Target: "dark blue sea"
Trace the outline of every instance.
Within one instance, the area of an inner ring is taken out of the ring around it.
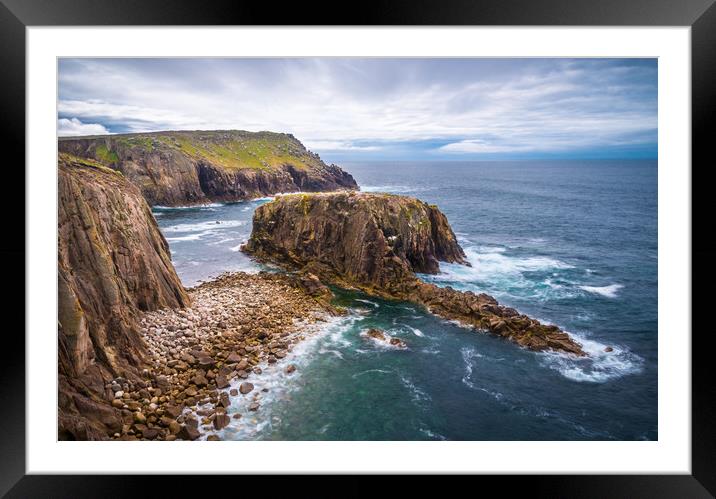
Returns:
[[[248,414],[239,396],[230,409],[245,414],[221,432],[224,439],[343,440],[657,440],[657,161],[558,161],[527,162],[398,162],[341,164],[355,177],[363,190],[414,196],[437,205],[446,214],[473,267],[441,264],[442,274],[421,277],[436,284],[489,293],[503,303],[540,320],[560,326],[582,343],[591,356],[580,360],[559,354],[529,352],[499,338],[475,332],[435,317],[411,304],[385,301],[352,292],[338,291],[337,302],[350,308],[350,316],[332,321],[289,354],[299,370],[290,377],[273,368],[252,380],[260,388],[270,388],[258,413]],[[227,270],[259,271],[261,267],[237,250],[249,238],[253,210],[268,199],[190,208],[154,208],[154,212],[172,250],[174,263],[186,287]],[[374,326],[408,342],[408,350],[382,348],[359,334]]]

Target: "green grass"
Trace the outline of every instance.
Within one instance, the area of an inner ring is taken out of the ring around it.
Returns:
[[[95,158],[105,163],[114,164],[118,162],[119,158],[116,152],[110,150],[103,144],[97,144],[95,151]]]

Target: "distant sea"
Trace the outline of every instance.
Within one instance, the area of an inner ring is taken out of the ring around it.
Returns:
[[[442,274],[421,277],[438,285],[489,293],[501,302],[544,322],[556,324],[577,338],[591,357],[579,360],[556,354],[530,352],[498,338],[472,331],[435,317],[411,304],[385,301],[357,293],[338,291],[338,301],[352,312],[326,325],[323,331],[300,345],[291,355],[299,370],[289,378],[277,370],[267,372],[254,383],[270,388],[258,414],[233,421],[223,434],[224,439],[348,440],[657,440],[657,161],[560,161],[500,162],[422,162],[342,163],[364,190],[413,196],[437,205],[446,214],[473,267],[441,263]],[[238,250],[250,235],[253,210],[268,199],[190,208],[154,208],[154,212],[172,251],[172,257],[183,283],[188,287],[226,270],[258,271],[262,268]],[[408,342],[408,351],[380,348],[359,334],[374,326]],[[241,410],[243,402],[237,398],[231,410]]]

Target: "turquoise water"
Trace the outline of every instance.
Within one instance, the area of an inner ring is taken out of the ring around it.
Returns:
[[[441,264],[442,274],[422,277],[437,284],[485,292],[535,318],[558,325],[577,337],[591,354],[590,359],[574,359],[561,355],[529,352],[503,340],[469,330],[427,314],[418,307],[337,290],[338,301],[351,309],[351,315],[328,324],[291,354],[299,369],[290,378],[277,369],[266,372],[254,382],[269,389],[258,415],[235,420],[221,435],[227,439],[459,440],[657,440],[657,168],[655,161],[549,162],[478,162],[368,163],[343,165],[365,190],[412,195],[439,206],[448,217],[473,267]],[[261,268],[237,250],[250,234],[252,211],[266,199],[250,202],[177,209],[154,208],[155,215],[169,242],[180,277],[188,287],[225,270],[257,270]],[[368,327],[378,327],[408,343],[407,351],[381,347],[360,335]],[[243,411],[243,400],[237,399],[231,409]]]

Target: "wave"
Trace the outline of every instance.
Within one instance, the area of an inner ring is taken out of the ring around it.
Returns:
[[[375,308],[379,308],[380,305],[377,303],[367,299],[356,298],[353,300],[363,303],[368,304]]]
[[[401,185],[376,185],[374,186],[361,186],[359,191],[366,192],[398,193],[419,192],[427,190],[426,188],[422,187],[409,186]]]
[[[162,228],[162,232],[171,233],[182,233],[204,231],[210,231],[233,228],[248,224],[246,221],[234,220],[229,220],[227,221],[211,221],[189,224],[181,224],[164,227]]]
[[[225,391],[239,388],[240,384],[246,381],[254,384],[255,388],[249,395],[230,396],[231,404],[227,410],[227,414],[231,418],[228,426],[218,432],[212,428],[199,428],[202,433],[202,438],[212,434],[219,435],[222,440],[258,439],[282,423],[280,417],[274,414],[278,403],[291,401],[292,393],[304,386],[300,380],[305,370],[322,350],[321,346],[336,335],[340,335],[351,328],[356,317],[348,316],[346,317],[325,317],[326,322],[320,325],[305,324],[305,329],[299,323],[295,335],[302,334],[306,336],[304,340],[297,342],[280,363],[270,364],[263,362],[259,365],[262,371],[260,375],[253,372],[245,379],[234,379]],[[255,399],[256,395],[260,404],[258,411],[254,412],[248,411],[248,407]],[[298,367],[292,374],[287,374],[284,367],[292,363]],[[236,412],[245,415],[238,420],[232,417]],[[213,405],[209,404],[203,408],[210,409]],[[269,389],[265,393],[262,389]]]
[[[597,286],[587,286],[585,285],[579,286],[579,288],[590,293],[597,294],[609,298],[616,298],[619,290],[623,288],[624,286],[620,284],[613,284],[599,287]]]
[[[641,373],[645,361],[639,356],[630,351],[627,347],[616,345],[609,345],[613,351],[606,352],[607,345],[578,334],[569,332],[571,336],[582,345],[583,350],[587,353],[588,357],[579,357],[553,352],[544,352],[540,353],[546,366],[558,372],[564,377],[577,382],[602,383],[629,375]]]
[[[423,390],[418,387],[409,379],[401,374],[399,376],[402,383],[408,390],[414,402],[419,403],[430,401],[431,397]]]
[[[224,206],[224,203],[207,203],[203,204],[180,206],[170,206],[158,205],[152,206],[152,211],[164,211],[187,210],[206,210],[215,211],[210,209]]]

